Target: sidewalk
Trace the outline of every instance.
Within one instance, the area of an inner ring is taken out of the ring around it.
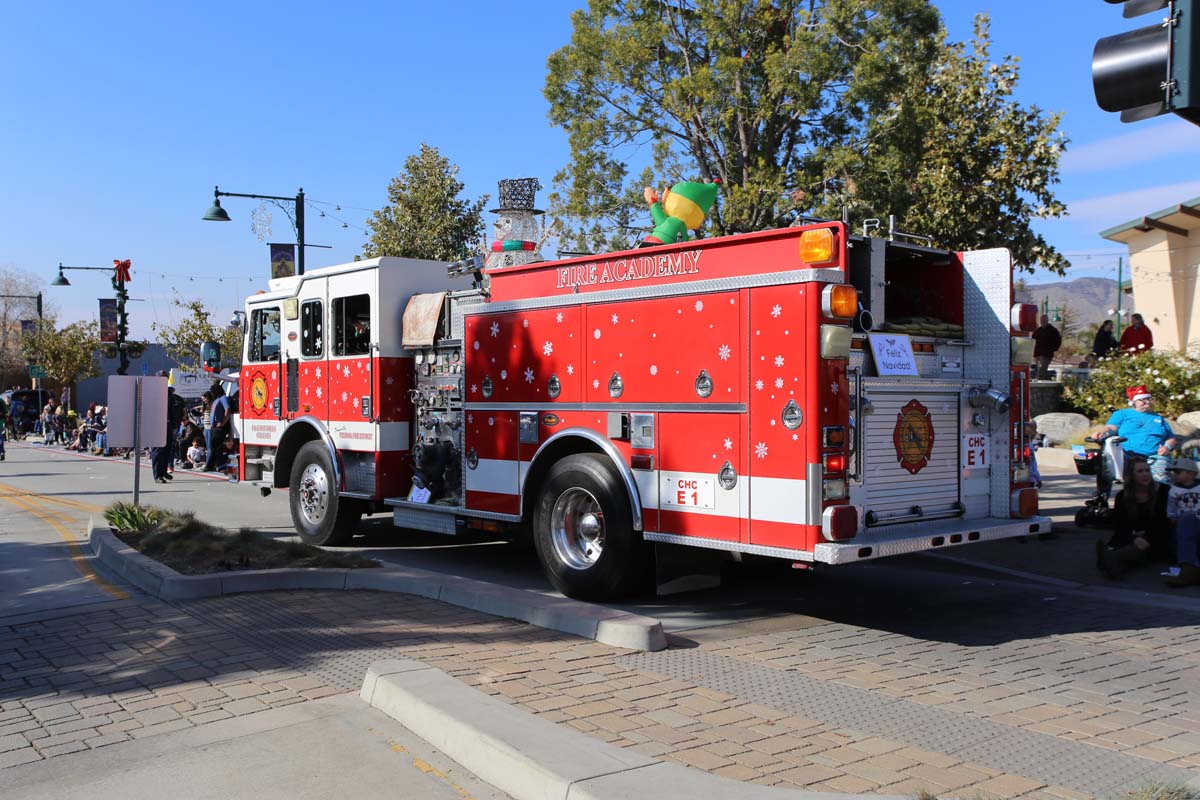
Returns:
[[[943,589],[888,600],[886,588],[853,604],[817,583],[801,614],[692,631],[661,653],[636,653],[422,599],[366,592],[289,592],[243,595],[172,605],[153,601],[0,627],[0,767],[33,762],[185,729],[357,690],[370,663],[387,658],[418,659],[534,715],[615,745],[740,781],[832,792],[915,793],[1052,800],[1109,796],[1152,779],[1190,780],[1200,764],[1200,615],[1063,597],[1048,603],[1044,591],[1002,587],[1000,598],[964,593],[950,604]],[[0,795],[9,777],[0,769]]]

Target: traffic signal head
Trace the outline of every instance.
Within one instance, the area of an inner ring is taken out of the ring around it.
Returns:
[[[1098,106],[1105,111],[1121,112],[1122,122],[1130,122],[1150,118],[1170,111],[1196,124],[1200,123],[1200,0],[1106,0],[1111,4],[1122,3],[1126,19],[1155,11],[1164,12],[1155,24],[1100,39],[1095,45],[1092,63],[1093,86]]]

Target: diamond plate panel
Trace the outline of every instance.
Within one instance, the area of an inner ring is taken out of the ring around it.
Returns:
[[[688,681],[753,702],[819,720],[827,724],[887,738],[989,766],[996,769],[1103,796],[1139,785],[1149,777],[1181,783],[1196,777],[1186,772],[1144,759],[1043,734],[1013,728],[987,720],[786,671],[697,650],[669,650],[656,653],[636,653],[618,660],[621,665]]]
[[[1011,255],[1005,248],[962,253],[964,272],[964,336],[974,344],[965,353],[964,374],[969,380],[991,385],[1008,392],[1011,338],[1008,322],[1011,300]],[[989,456],[991,460],[991,515],[998,517],[1010,517],[1009,447],[1008,416],[989,412]]]

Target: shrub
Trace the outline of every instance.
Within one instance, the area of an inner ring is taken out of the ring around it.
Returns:
[[[162,521],[164,514],[163,510],[155,507],[134,505],[133,503],[118,501],[109,506],[104,512],[104,517],[114,530],[128,532],[144,532],[154,528]]]
[[[1064,400],[1075,409],[1094,420],[1105,421],[1114,410],[1129,407],[1125,389],[1144,383],[1155,397],[1154,411],[1173,419],[1184,413],[1200,409],[1200,362],[1188,355],[1169,352],[1152,351],[1134,356],[1115,356],[1102,360],[1086,379],[1073,378],[1065,381]]]

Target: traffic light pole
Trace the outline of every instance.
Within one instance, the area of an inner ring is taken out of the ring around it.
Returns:
[[[119,355],[118,375],[126,375],[130,363],[130,359],[126,349],[126,342],[128,335],[128,322],[126,310],[128,295],[126,284],[129,278],[131,262],[127,260],[113,260],[113,267],[67,267],[60,263],[58,276],[51,284],[61,286],[70,285],[63,274],[65,270],[103,271],[112,273],[112,285],[116,293],[117,307],[117,319],[116,344]]]

